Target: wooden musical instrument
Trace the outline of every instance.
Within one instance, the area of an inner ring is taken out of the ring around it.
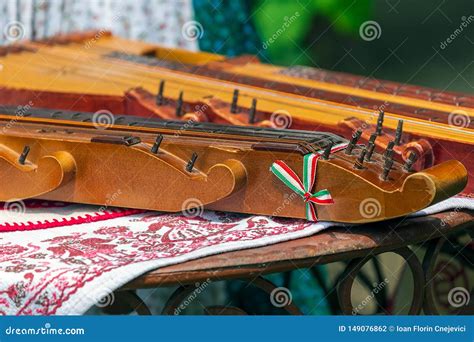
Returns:
[[[350,142],[332,133],[222,125],[198,122],[166,121],[127,116],[115,116],[113,123],[96,120],[97,113],[90,113],[42,109],[21,109],[13,107],[0,109],[0,202],[37,197],[43,199],[174,212],[204,208],[217,210],[296,218],[356,223],[370,222],[403,216],[438,202],[462,191],[467,181],[467,171],[459,161],[448,161],[420,172],[412,172],[414,160],[411,156],[404,165],[394,161],[393,149],[386,149],[384,156],[374,151],[374,145],[366,146],[357,144],[362,132],[356,131]]]
[[[165,119],[251,126],[317,130],[332,132],[350,139],[355,130],[362,130],[360,142],[374,144],[377,151],[381,153],[389,147],[393,149],[395,160],[404,163],[413,152],[416,156],[414,170],[422,170],[445,160],[456,159],[462,161],[470,171],[474,168],[474,158],[468,158],[474,146],[473,117],[474,111],[474,96],[443,92],[425,88],[336,73],[305,67],[281,68],[260,63],[253,55],[229,59],[219,55],[164,48],[151,44],[117,38],[104,31],[59,36],[43,41],[22,43],[0,49],[0,62],[3,67],[0,82],[0,103],[33,107],[122,114],[146,117],[154,116]],[[472,196],[474,184],[472,179],[463,193]]]

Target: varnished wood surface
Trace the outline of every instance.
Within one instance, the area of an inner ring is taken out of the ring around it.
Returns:
[[[405,141],[394,149],[396,156],[404,158],[415,149],[420,159],[426,159],[419,170],[445,159],[455,158],[473,165],[464,150],[472,144],[473,133],[469,122],[465,127],[452,127],[447,119],[451,111],[464,110],[467,116],[473,115],[469,96],[459,97],[453,102],[441,93],[428,95],[410,87],[393,88],[393,84],[379,84],[372,89],[359,81],[348,86],[339,75],[338,81],[326,81],[312,75],[288,73],[286,69],[263,64],[251,58],[227,59],[222,56],[162,48],[152,44],[121,39],[104,32],[97,34],[80,34],[54,38],[43,42],[26,42],[22,47],[3,49],[0,63],[4,66],[0,84],[6,87],[23,89],[22,98],[32,95],[24,93],[24,89],[31,89],[36,97],[50,96],[46,103],[76,104],[89,95],[94,100],[110,103],[110,107],[128,109],[136,115],[151,114],[168,119],[176,117],[184,120],[220,122],[238,124],[248,119],[248,110],[253,99],[258,99],[257,122],[247,123],[265,127],[269,122],[268,117],[280,111],[288,112],[300,129],[308,125],[313,129],[321,125],[331,131],[343,132],[346,136],[359,127],[364,129],[363,140],[374,131],[371,123],[375,118],[372,106],[386,108],[384,126],[393,129],[400,118],[405,120],[405,138],[428,137],[434,141]],[[318,172],[317,183],[334,189],[330,191],[337,196],[338,205],[354,210],[364,197],[374,197],[381,203],[400,203],[396,206],[384,205],[383,218],[393,218],[418,209],[458,192],[464,187],[466,170],[455,162],[449,161],[433,171],[422,172],[426,179],[412,179],[411,189],[414,185],[422,191],[393,196],[387,190],[406,189],[399,181],[404,179],[399,166],[392,172],[394,188],[386,189],[386,183],[380,181],[380,165],[367,165],[366,169],[354,170],[354,158],[343,165],[320,162],[322,169],[326,163],[337,167],[328,172]],[[224,198],[217,196],[213,201],[203,201],[210,209],[233,210],[237,201],[235,197]],[[340,171],[363,174],[359,179],[370,180],[372,191],[367,191],[365,182],[347,182],[351,187],[340,187]],[[366,220],[330,215],[332,208],[319,209],[320,218],[342,222],[366,222]],[[155,95],[159,81],[166,81],[167,104],[156,105]],[[242,185],[246,181],[241,177],[240,181],[229,180],[227,195],[239,195],[237,183]],[[235,88],[240,90],[237,113],[230,112],[229,107]],[[175,171],[181,171],[191,150],[186,148],[185,156],[178,155]],[[250,206],[243,211],[242,206],[234,210],[251,213],[262,204],[258,201],[245,202]],[[203,176],[214,165],[203,164],[201,157],[195,166]],[[385,148],[393,136],[383,133],[377,141],[379,147]],[[12,143],[17,151],[21,144],[37,142],[29,140],[19,140],[17,135]],[[184,91],[183,115],[174,108]],[[449,156],[441,155],[439,151],[447,151],[449,143],[456,143]],[[290,213],[284,216],[302,217],[304,209],[300,202],[298,215]],[[103,196],[88,199],[89,203],[102,204]],[[208,109],[197,115],[195,108],[196,103]],[[64,192],[64,188],[48,199],[60,199]],[[60,101],[54,101],[56,93],[68,94]],[[150,137],[146,145],[141,146],[143,153],[153,143]],[[145,159],[158,162],[152,155],[139,154]],[[380,87],[393,90],[387,100],[387,91],[379,91]],[[236,151],[227,150],[227,157],[239,155]],[[159,207],[139,204],[146,209],[160,209]],[[442,146],[434,153],[432,145],[438,143]],[[265,161],[261,170],[268,168],[272,161]],[[201,147],[197,152],[201,155],[209,150]],[[133,170],[125,170],[123,174],[129,178]],[[348,97],[352,100],[350,105],[340,99]],[[113,169],[119,168],[126,163],[123,159]],[[140,201],[131,194],[135,201],[126,201],[130,205]],[[4,92],[11,98],[16,99],[15,93]],[[257,209],[256,213],[267,214],[273,213]],[[292,169],[302,163],[293,160]],[[162,179],[169,179],[170,175],[160,175]],[[68,140],[63,135],[55,140]],[[272,184],[262,183],[267,190]],[[44,156],[33,151],[32,156]],[[150,167],[149,173],[153,173],[155,167]],[[336,172],[338,177],[328,176]],[[70,184],[70,190],[78,184]],[[376,193],[381,187],[384,193]],[[375,161],[381,163],[381,157]],[[179,207],[175,202],[174,209]]]
[[[187,100],[196,101],[210,95],[230,103],[235,87],[241,89],[240,104],[248,108],[253,98],[258,98],[260,108],[272,113],[278,110],[288,111],[294,118],[323,124],[336,125],[345,118],[354,117],[371,122],[375,108],[386,108],[386,127],[394,129],[398,119],[406,120],[405,128],[408,132],[459,141],[468,140],[473,135],[469,124],[464,127],[454,127],[447,122],[449,114],[458,110],[472,118],[471,98],[467,95],[459,95],[455,102],[446,101],[438,92],[435,96],[424,98],[425,91],[406,86],[394,89],[393,84],[373,89],[349,86],[335,82],[322,82],[317,79],[309,79],[282,74],[283,69],[250,61],[235,63],[230,60],[223,60],[221,56],[166,49],[150,44],[122,39],[106,35],[102,35],[90,43],[90,37],[81,41],[77,37],[68,44],[34,43],[25,44],[30,51],[7,55],[0,59],[4,67],[0,84],[6,87],[27,88],[45,91],[57,91],[80,94],[96,94],[122,96],[130,88],[142,87],[149,92],[155,93],[160,79],[167,80],[167,95],[176,100],[180,91],[184,91]],[[131,61],[104,57],[115,51],[130,54],[142,55],[146,58],[158,56],[164,65],[145,65]],[[434,118],[437,124],[425,125]],[[387,89],[392,89],[393,93],[387,98]],[[413,107],[407,111],[403,106]]]
[[[302,180],[303,156],[320,151],[331,143],[340,146],[340,150],[332,152],[325,161],[322,157],[315,166],[313,189],[303,189],[310,195],[326,188],[334,201],[329,205],[316,204],[317,219],[336,222],[365,223],[405,216],[461,192],[467,183],[467,171],[461,163],[451,160],[419,172],[407,172],[399,163],[392,163],[384,178],[386,158],[374,152],[371,160],[354,166],[362,150],[360,146],[353,146],[352,152],[344,151],[345,140],[333,134],[296,130],[255,129],[250,127],[224,126],[199,123],[193,126],[188,123],[144,120],[125,116],[117,117],[117,122],[106,129],[98,129],[93,122],[94,114],[31,109],[18,116],[13,108],[0,110],[0,155],[1,163],[0,174],[6,183],[0,190],[0,201],[37,197],[49,200],[173,212],[186,211],[190,198],[194,205],[214,210],[296,218],[308,218],[303,193],[286,205],[282,205],[293,192],[290,188],[272,174],[269,169],[275,161],[281,160]],[[159,133],[163,139],[157,153],[152,151],[152,145]],[[29,157],[21,164],[20,156],[25,146],[29,147]],[[189,171],[187,167],[190,155],[200,156]],[[375,213],[366,213],[367,200],[376,205]],[[137,140],[133,145],[122,145],[125,136]],[[120,190],[121,196],[111,196]],[[292,148],[282,150],[281,145]]]
[[[360,128],[364,130],[361,141],[366,143],[375,125],[377,109],[385,109],[384,134],[375,142],[380,150],[394,138],[393,132],[399,120],[405,120],[402,144],[395,149],[396,160],[404,161],[411,152],[419,155],[414,169],[419,170],[449,159],[458,159],[470,169],[474,166],[474,159],[468,156],[474,145],[474,95],[446,92],[418,86],[378,80],[372,78],[338,73],[314,68],[293,66],[288,68],[259,63],[256,57],[248,56],[229,58],[213,54],[165,48],[157,45],[115,37],[104,31],[65,35],[38,42],[26,42],[19,46],[0,48],[0,62],[4,66],[0,80],[0,103],[22,106],[34,98],[34,106],[83,111],[109,110],[114,113],[145,116],[155,115],[161,118],[215,122],[242,125],[268,126],[273,113],[287,113],[291,118],[290,128],[300,129],[327,130],[344,136],[349,139],[354,129]],[[154,99],[159,83],[166,80],[165,94],[169,105],[155,106]],[[180,92],[184,92],[184,108],[188,113],[180,118],[176,118],[174,107]],[[238,113],[230,113],[229,107],[234,89],[240,89]],[[254,98],[258,100],[255,122],[249,122],[248,112]],[[205,104],[203,112],[196,115],[195,103]],[[473,180],[464,191],[467,195],[474,190]]]
[[[218,280],[237,278],[252,278],[262,274],[286,271],[298,268],[306,268],[315,265],[351,259],[392,250],[405,246],[423,243],[441,236],[446,236],[462,229],[474,228],[474,211],[448,211],[424,217],[388,221],[379,223],[348,227],[331,228],[327,230],[309,237],[257,248],[225,253],[207,257],[171,266],[161,268],[145,274],[127,284],[122,288],[140,288],[179,285],[203,281],[207,279]]]
[[[411,152],[419,155],[414,169],[419,170],[449,159],[458,159],[470,169],[474,168],[474,159],[468,157],[474,145],[474,95],[451,93],[418,86],[378,80],[372,78],[338,73],[307,67],[279,67],[261,63],[254,57],[246,56],[230,59],[219,55],[166,48],[144,42],[127,40],[102,31],[72,34],[0,49],[0,62],[4,66],[0,83],[5,89],[0,94],[0,102],[15,105],[23,105],[34,98],[34,106],[85,111],[109,110],[115,113],[146,116],[153,115],[168,119],[176,119],[174,107],[180,92],[184,92],[184,108],[188,113],[177,119],[245,125],[268,126],[272,113],[287,113],[291,118],[290,128],[300,129],[327,130],[344,136],[349,139],[354,129],[360,128],[364,130],[361,141],[366,143],[375,125],[377,109],[385,109],[384,134],[375,142],[380,150],[394,138],[393,132],[399,120],[405,120],[402,144],[395,149],[396,160],[404,161]],[[165,94],[169,105],[154,106],[154,97],[161,79],[166,81]],[[240,89],[238,113],[230,113],[229,107],[234,89]],[[254,124],[249,122],[248,112],[253,99],[259,100]],[[194,113],[196,103],[204,104],[205,110],[199,114]],[[469,194],[474,190],[474,180],[470,182],[464,193]]]

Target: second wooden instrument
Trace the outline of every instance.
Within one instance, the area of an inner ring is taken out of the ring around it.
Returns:
[[[371,222],[403,216],[438,202],[462,191],[467,181],[467,172],[461,163],[453,160],[419,172],[413,172],[412,167],[415,160],[410,157],[404,166],[393,160],[393,150],[387,149],[382,155],[374,151],[374,145],[357,145],[362,132],[356,131],[350,141],[330,133],[219,125],[208,123],[165,121],[117,115],[113,121],[103,125],[90,113],[34,109],[26,109],[19,114],[17,108],[0,109],[0,202],[38,197],[43,199],[174,212],[202,208],[243,213],[355,223]]]
[[[375,138],[376,149],[381,152],[394,142],[394,158],[403,163],[414,152],[418,159],[412,167],[416,170],[422,170],[445,160],[454,159],[462,161],[470,171],[474,166],[474,159],[468,157],[474,146],[474,99],[472,95],[443,92],[433,89],[332,72],[303,66],[281,67],[260,63],[254,55],[231,58],[214,54],[192,52],[166,48],[143,42],[127,40],[100,31],[59,36],[44,41],[26,42],[16,45],[0,48],[0,63],[3,67],[0,79],[0,103],[93,112],[107,110],[113,113],[187,121],[224,123],[228,124],[329,131],[350,139],[352,132],[357,129],[363,130],[359,141],[366,143]],[[474,180],[466,188],[463,194],[473,196]]]

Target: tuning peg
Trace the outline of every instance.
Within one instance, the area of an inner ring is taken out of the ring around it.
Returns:
[[[352,136],[352,138],[350,142],[346,148],[345,153],[345,154],[349,155],[351,154],[353,149],[357,143],[362,134],[362,130],[358,129]]]
[[[164,101],[164,97],[163,97],[165,82],[164,80],[161,80],[159,86],[159,88],[156,100],[156,104],[159,106],[163,105]]]
[[[356,161],[355,162],[354,167],[358,169],[362,169],[363,167],[363,163],[367,152],[367,148],[365,146],[361,151]]]
[[[404,171],[409,172],[411,172],[411,169],[413,165],[417,158],[417,155],[413,152],[411,152],[406,161],[403,167]]]
[[[400,145],[401,138],[402,134],[403,126],[403,120],[399,120],[398,123],[395,136],[395,145]]]
[[[19,157],[18,162],[22,165],[24,165],[27,157],[30,151],[30,147],[29,146],[25,146],[20,156]]]
[[[381,110],[380,109],[378,118],[377,120],[376,133],[379,137],[382,133],[382,129],[384,118],[384,112],[385,111]]]
[[[393,159],[391,158],[385,160],[383,171],[382,178],[385,182],[388,178],[388,176],[392,168],[393,164]]]
[[[191,172],[192,172],[194,165],[198,156],[197,153],[193,153],[190,160],[188,162],[186,167],[186,171]]]
[[[237,106],[239,94],[239,90],[238,89],[234,89],[232,102],[231,105],[231,110],[230,108],[231,113],[237,113]]]
[[[328,145],[325,149],[322,155],[322,159],[324,160],[328,160],[334,143],[331,140]]]
[[[182,116],[183,98],[183,91],[181,91],[179,95],[179,97],[177,101],[176,110],[176,116],[180,117]]]
[[[157,154],[161,143],[163,139],[163,137],[160,133],[160,135],[158,135],[153,146],[152,145],[151,151],[153,154]]]
[[[249,124],[253,124],[255,122],[256,108],[257,103],[257,99],[254,98],[252,101],[252,104],[249,110],[249,118],[248,122]]]
[[[366,156],[366,161],[370,161],[372,156],[375,149],[375,141],[377,137],[377,134],[375,133],[370,136],[370,138],[368,144],[367,152],[365,158]]]
[[[392,157],[393,153],[393,149],[395,145],[395,143],[394,141],[390,141],[384,153],[384,158],[387,158],[385,159]]]

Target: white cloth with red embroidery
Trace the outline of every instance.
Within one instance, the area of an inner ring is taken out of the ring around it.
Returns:
[[[337,224],[325,222],[314,222],[214,212],[205,212],[199,217],[190,218],[177,214],[168,214],[101,208],[79,205],[38,202],[27,202],[26,207],[0,209],[0,315],[47,315],[60,314],[73,315],[82,314],[96,303],[113,299],[111,293],[119,287],[150,270],[218,253],[257,247],[308,236]],[[424,215],[447,210],[474,209],[474,199],[453,198],[416,214]]]

